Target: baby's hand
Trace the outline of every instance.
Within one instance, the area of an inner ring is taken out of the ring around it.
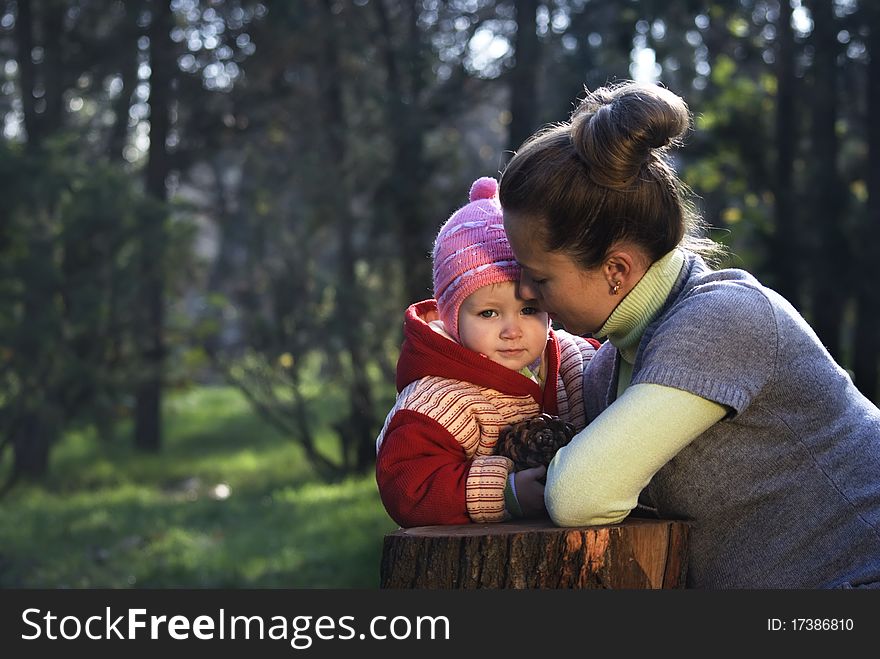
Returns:
[[[533,517],[546,516],[547,512],[544,503],[544,484],[546,477],[546,467],[539,466],[516,472],[514,477],[517,499],[524,517]]]

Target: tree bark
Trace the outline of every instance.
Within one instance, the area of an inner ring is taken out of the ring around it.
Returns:
[[[36,82],[36,71],[32,56],[34,46],[33,31],[33,14],[30,0],[19,0],[18,5],[17,16],[15,24],[15,33],[17,48],[17,58],[20,72],[19,76],[24,124],[27,135],[27,147],[32,150],[38,148],[42,140],[42,135],[40,129],[40,120],[36,111],[36,100],[34,94]]]
[[[511,152],[515,152],[537,127],[538,105],[537,85],[539,66],[539,43],[537,34],[536,15],[538,4],[537,0],[517,0],[515,4],[517,26],[515,48],[515,66],[511,75],[511,122],[509,126],[508,147]]]
[[[835,18],[832,3],[815,0],[810,3],[814,21],[813,35],[815,58],[813,69],[814,89],[811,105],[813,111],[812,138],[813,142],[811,188],[814,195],[812,206],[812,229],[815,241],[812,247],[811,269],[813,276],[811,303],[812,324],[818,335],[834,358],[840,361],[842,349],[842,324],[843,312],[852,288],[845,283],[850,281],[851,271],[846,267],[850,262],[843,226],[846,196],[841,183],[837,165],[839,146],[836,132],[838,87],[836,58],[839,51],[837,39],[838,24]]]
[[[777,150],[775,166],[774,206],[775,226],[771,241],[770,265],[774,274],[773,287],[796,307],[800,307],[800,284],[801,278],[798,266],[800,238],[797,228],[794,198],[794,166],[797,124],[797,111],[795,101],[795,89],[796,85],[795,68],[794,39],[791,25],[792,9],[789,0],[782,0],[780,8],[777,30],[777,75],[776,140]]]
[[[43,35],[44,60],[42,65],[45,105],[44,116],[43,120],[48,134],[59,129],[62,123],[63,111],[63,63],[66,53],[61,52],[64,46],[63,27],[64,14],[67,10],[66,3],[45,3],[43,7],[44,14],[43,21]]]
[[[868,206],[860,243],[860,276],[856,278],[857,294],[857,320],[854,343],[854,372],[856,385],[865,396],[876,403],[880,402],[878,395],[878,366],[880,362],[880,345],[877,340],[880,335],[880,288],[876,283],[876,278],[869,275],[875,271],[877,255],[880,251],[880,123],[875,120],[880,109],[880,8],[874,2],[862,8],[866,12],[869,31],[868,44],[870,59],[867,70],[867,83],[868,95],[866,119],[866,127],[868,146]]]
[[[164,209],[146,219],[142,234],[143,243],[141,248],[142,306],[145,315],[140,346],[143,369],[143,376],[136,390],[135,431],[135,447],[142,451],[157,452],[161,449],[161,403],[165,348],[164,337],[164,286],[165,216]],[[156,200],[160,210],[168,200],[166,180],[170,167],[167,140],[170,128],[170,110],[172,79],[175,65],[173,47],[170,36],[172,12],[168,0],[155,0],[149,33],[151,61],[150,88],[150,142],[146,176],[146,193]]]
[[[555,527],[548,519],[484,525],[434,526],[401,529],[385,536],[379,587],[393,589],[415,588],[420,589],[672,589],[685,587],[689,528],[685,522],[636,518],[628,518],[618,525],[568,528]]]
[[[385,0],[379,0],[374,5],[381,35],[379,42],[385,67],[385,111],[393,152],[393,183],[387,187],[394,213],[394,225],[404,276],[404,301],[406,305],[431,297],[431,275],[430,264],[424,245],[424,231],[427,224],[423,207],[423,188],[427,173],[424,138],[425,128],[424,107],[421,98],[424,84],[421,36],[418,25],[418,10],[415,2],[409,0],[401,11],[406,17],[400,19],[405,34],[398,47],[394,27]]]
[[[13,454],[13,466],[12,473],[14,478],[24,477],[31,479],[40,479],[47,473],[51,440],[57,439],[59,432],[57,417],[52,409],[47,405],[47,409],[26,412],[20,422],[18,430],[12,438]]]
[[[124,163],[125,148],[128,142],[129,118],[133,93],[138,81],[137,71],[138,67],[138,31],[135,13],[130,7],[123,6],[124,17],[120,32],[120,47],[119,73],[122,83],[122,90],[112,104],[112,110],[115,117],[114,123],[109,132],[107,147],[107,154],[112,160]]]
[[[319,4],[325,23],[323,50],[324,77],[321,87],[321,104],[328,123],[324,131],[327,141],[328,151],[335,160],[329,167],[341,193],[332,195],[327,203],[338,229],[339,254],[336,315],[350,359],[352,372],[349,388],[350,410],[348,418],[336,424],[345,448],[347,467],[359,472],[364,471],[376,457],[374,440],[377,424],[374,409],[372,389],[367,372],[367,358],[358,308],[364,301],[355,266],[358,256],[353,239],[356,225],[347,201],[350,197],[345,187],[348,158],[346,138],[347,125],[344,109],[343,92],[340,81],[344,79],[340,59],[339,42],[335,31],[331,0],[322,0]]]
[[[18,395],[21,411],[10,441],[13,452],[13,465],[10,483],[20,477],[40,478],[48,471],[50,449],[60,434],[62,412],[59,407],[57,364],[51,346],[62,341],[63,333],[55,301],[59,291],[55,261],[55,239],[54,200],[33,199],[26,235],[27,253],[24,269],[26,282],[22,302],[24,332],[16,347],[20,363],[27,365],[21,372],[21,389]],[[20,89],[28,152],[38,153],[48,135],[61,129],[61,42],[63,7],[56,4],[37,8],[28,0],[19,0],[15,28],[16,56],[20,70]],[[37,45],[43,45],[43,59],[39,68],[33,61],[33,50]],[[43,89],[42,101],[34,94],[41,85]],[[42,37],[41,44],[36,43],[35,34]]]

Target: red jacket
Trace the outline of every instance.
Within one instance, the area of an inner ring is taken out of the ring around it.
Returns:
[[[434,299],[411,305],[405,313],[403,342],[397,368],[398,397],[377,440],[376,478],[383,503],[390,516],[403,527],[501,521],[508,517],[504,504],[504,489],[513,464],[508,458],[494,455],[498,432],[507,425],[544,412],[562,417],[580,429],[585,426],[582,392],[583,369],[595,352],[598,342],[551,329],[544,357],[547,366],[545,382],[556,385],[542,387],[529,378],[464,347],[432,329],[428,323],[439,318]]]

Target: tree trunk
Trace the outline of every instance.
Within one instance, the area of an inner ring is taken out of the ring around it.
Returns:
[[[62,52],[64,42],[63,35],[64,29],[63,24],[64,14],[67,10],[66,3],[53,2],[55,3],[44,3],[43,8],[44,13],[42,43],[44,50],[44,59],[42,67],[45,105],[43,121],[47,132],[55,131],[62,125],[63,107],[63,61],[66,54]]]
[[[515,152],[537,127],[538,105],[537,83],[539,67],[539,45],[536,22],[537,0],[515,0],[517,26],[515,48],[515,66],[511,74],[511,122],[509,127],[508,148],[511,152]]]
[[[860,243],[860,276],[856,277],[857,287],[857,321],[854,343],[854,366],[855,383],[863,394],[876,403],[880,403],[878,395],[878,366],[880,362],[880,345],[877,340],[880,335],[880,290],[873,275],[880,246],[880,123],[875,119],[880,111],[880,9],[875,2],[862,8],[866,11],[869,30],[868,45],[870,57],[867,72],[867,83],[868,95],[866,121],[868,148],[868,208],[864,218],[863,239]]]
[[[17,15],[15,25],[15,34],[17,46],[17,59],[19,67],[19,82],[21,90],[22,109],[28,148],[32,150],[38,148],[42,140],[39,117],[36,111],[36,100],[34,94],[36,82],[36,71],[32,56],[34,46],[33,31],[33,14],[30,0],[19,0],[17,7]]]
[[[12,434],[13,460],[12,478],[40,479],[48,471],[50,448],[59,437],[61,412],[57,394],[59,390],[59,366],[66,357],[65,350],[53,352],[53,347],[61,346],[65,338],[56,298],[59,294],[58,279],[53,260],[52,224],[47,209],[36,209],[30,220],[28,247],[28,261],[22,270],[26,283],[22,299],[22,325],[15,344],[17,366],[13,368],[21,377],[21,387],[14,405],[15,429]]]
[[[51,347],[62,341],[63,333],[54,300],[59,292],[55,267],[53,201],[34,199],[30,209],[25,272],[26,285],[23,295],[23,327],[25,331],[16,347],[19,362],[25,365],[19,395],[21,417],[16,421],[17,429],[12,436],[13,466],[10,483],[19,477],[40,478],[47,472],[50,448],[60,434],[59,410],[57,406],[57,363]],[[62,8],[56,5],[35,14],[30,0],[19,0],[15,27],[16,55],[20,71],[21,98],[28,151],[38,152],[48,134],[60,128],[60,38]],[[43,34],[44,59],[39,72],[31,56],[36,45],[34,34]],[[38,101],[34,93],[41,85],[44,91],[42,100]],[[47,42],[47,35],[56,40]]]
[[[136,12],[129,7],[122,6],[121,10],[124,14],[123,24],[120,30],[121,51],[119,66],[122,88],[118,96],[112,103],[112,109],[115,120],[109,134],[107,146],[107,154],[112,160],[124,163],[125,149],[128,141],[129,121],[129,116],[133,94],[138,82],[138,33]]]
[[[423,235],[426,224],[422,191],[426,175],[424,135],[424,109],[420,100],[423,87],[423,58],[416,3],[410,0],[406,4],[406,35],[401,46],[396,46],[397,41],[385,1],[379,0],[374,6],[379,23],[386,78],[385,112],[393,150],[393,182],[387,189],[394,212],[394,228],[404,275],[404,306],[431,297],[431,276],[430,263],[424,246]]]
[[[164,353],[164,288],[165,212],[163,207],[167,200],[166,180],[170,167],[167,146],[170,123],[171,88],[175,62],[172,42],[170,36],[172,12],[168,0],[156,0],[153,5],[153,15],[149,30],[151,60],[150,89],[150,141],[148,161],[146,169],[146,192],[158,202],[159,212],[147,218],[142,233],[141,260],[141,273],[143,285],[141,296],[144,319],[140,346],[143,374],[136,391],[135,430],[135,446],[141,451],[158,452],[161,447],[161,405]]]
[[[322,82],[321,101],[327,121],[325,132],[329,152],[334,157],[332,175],[342,193],[334,192],[327,202],[338,229],[339,243],[338,275],[336,312],[338,326],[341,330],[346,351],[350,357],[352,374],[349,386],[350,411],[348,419],[338,424],[348,462],[347,466],[356,471],[364,471],[375,458],[375,433],[377,429],[371,385],[367,373],[367,357],[359,307],[364,303],[355,267],[358,255],[353,242],[355,223],[348,202],[350,196],[344,189],[348,159],[343,95],[340,81],[345,79],[341,69],[337,36],[334,30],[334,19],[330,0],[323,0],[320,4],[325,21],[323,50],[325,78]]]
[[[556,527],[548,519],[483,525],[433,526],[402,529],[385,536],[380,575],[380,588],[450,589],[569,589],[668,589],[685,587],[689,528],[684,522],[635,518],[628,518],[620,524],[608,526],[565,528]]]
[[[61,126],[63,117],[62,74],[64,56],[63,19],[66,8],[63,3],[42,3],[34,12],[34,4],[28,0],[19,0],[15,26],[16,56],[20,71],[21,100],[28,149],[39,149],[46,136]],[[33,61],[32,54],[36,45],[43,48],[43,58],[39,68]],[[42,86],[41,98],[37,98],[34,92]],[[35,39],[35,34],[41,38],[39,44]]]
[[[813,118],[812,133],[813,149],[810,159],[813,165],[811,189],[814,195],[812,207],[812,230],[815,241],[812,251],[811,268],[813,276],[811,307],[812,324],[818,335],[834,358],[840,361],[842,349],[842,319],[847,297],[851,292],[850,279],[851,271],[845,267],[850,261],[843,226],[845,196],[837,169],[838,143],[836,132],[837,108],[837,69],[836,58],[840,48],[836,38],[838,28],[831,2],[815,0],[810,3],[814,21],[813,33],[815,60],[813,67],[814,87],[812,100]]]
[[[54,410],[48,409],[27,412],[21,420],[18,431],[13,438],[12,443],[14,456],[12,474],[15,479],[22,477],[30,479],[40,479],[45,475],[48,469],[48,461],[51,441],[58,437],[58,429],[55,423]]]
[[[794,67],[795,61],[793,32],[791,26],[792,10],[788,0],[783,0],[780,4],[777,34],[777,74],[776,139],[777,150],[775,166],[774,206],[775,227],[771,242],[769,264],[774,274],[773,287],[796,307],[800,307],[800,275],[798,266],[800,251],[800,241],[795,219],[797,214],[794,202],[793,179],[797,124],[797,113],[795,101],[796,80]]]

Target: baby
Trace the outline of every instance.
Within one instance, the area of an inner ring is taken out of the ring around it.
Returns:
[[[543,413],[559,416],[581,430],[585,425],[582,391],[583,370],[598,346],[597,342],[551,329],[548,315],[519,294],[520,268],[513,255],[503,227],[495,178],[479,178],[471,187],[468,204],[456,211],[439,230],[433,249],[434,298],[411,305],[405,312],[403,344],[397,366],[397,399],[378,438],[376,474],[381,499],[390,516],[401,526],[498,522],[515,517],[539,515],[545,510],[521,510],[516,491],[539,488],[546,469],[540,467],[514,472],[512,460],[494,453],[500,430],[506,426]]]

